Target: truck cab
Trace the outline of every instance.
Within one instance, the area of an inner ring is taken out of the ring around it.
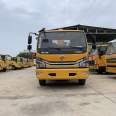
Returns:
[[[95,63],[96,61],[96,68],[98,72],[98,73],[102,74],[100,73],[106,72],[106,53],[108,46],[109,45],[105,44],[103,45],[98,45],[97,48],[97,53]]]
[[[23,62],[21,57],[12,57],[13,64],[11,65],[15,68],[13,69],[19,69],[23,68]]]
[[[95,63],[94,65],[96,70],[97,70],[97,72],[101,74],[104,73],[108,72],[111,73],[116,73],[116,40],[115,40],[108,42],[107,45],[99,45],[99,47],[97,47],[97,51],[95,56],[97,57],[94,59]]]
[[[40,31],[38,36],[36,37],[37,41],[37,45],[36,62],[36,76],[39,81],[39,84],[43,86],[44,85],[45,85],[47,80],[78,80],[78,81],[80,85],[84,85],[89,74],[88,61],[87,43],[87,39],[85,34],[83,31],[75,30],[52,30],[48,31],[46,30],[42,30],[44,31]],[[30,43],[29,40],[28,43]],[[29,37],[30,39],[30,36]]]

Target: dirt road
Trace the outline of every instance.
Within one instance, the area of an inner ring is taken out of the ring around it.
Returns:
[[[112,78],[116,76],[116,75],[99,75],[91,74],[89,80],[88,78],[87,83],[84,87],[82,86],[77,85],[77,82],[73,81],[55,82],[48,82],[48,85],[45,87],[40,87],[37,80],[35,76],[34,68],[28,68],[28,69],[13,71],[8,72],[4,73],[0,72],[0,116],[116,116],[116,78]]]

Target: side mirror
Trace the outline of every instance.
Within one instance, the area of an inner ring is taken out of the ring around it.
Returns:
[[[92,44],[92,49],[96,50],[94,49],[96,49],[96,44]]]
[[[30,34],[28,37],[28,44],[31,44],[32,42],[32,36]]]
[[[29,51],[32,50],[32,45],[28,45],[27,48]]]

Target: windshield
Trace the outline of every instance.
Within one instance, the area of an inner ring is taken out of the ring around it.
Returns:
[[[6,56],[6,59],[10,61],[12,60],[12,57],[10,56]]]
[[[1,55],[2,60],[6,60],[6,59],[5,55]]]
[[[46,33],[41,33],[39,40],[38,44],[39,42],[37,49],[38,47],[38,52],[42,53],[57,54],[75,54],[85,52],[87,48],[86,36],[85,35],[83,32],[44,32]]]
[[[12,58],[13,61],[17,61],[17,58],[15,57]]]
[[[116,42],[112,43],[109,43],[108,50],[107,49],[107,54],[116,54]]]

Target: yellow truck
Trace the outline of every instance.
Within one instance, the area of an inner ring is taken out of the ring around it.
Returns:
[[[107,45],[99,45],[99,47],[97,47],[96,54],[94,54],[95,58],[93,59],[94,61],[94,66],[93,66],[96,71],[97,69],[97,72],[101,74],[106,72],[115,73],[116,73],[116,40],[114,40],[112,41],[107,43]]]
[[[0,71],[3,71],[5,67],[5,63],[2,57],[2,55],[0,55]]]
[[[1,70],[5,72],[8,68],[8,64],[6,62],[6,56],[2,54],[0,55],[1,61],[0,59],[1,64],[0,62],[1,68]]]
[[[106,54],[106,72],[112,73],[116,73],[116,39],[108,43],[108,48]]]
[[[90,70],[94,70],[98,72],[99,73],[101,73],[105,71],[106,69],[106,62],[105,57],[106,59],[106,53],[108,45],[106,44],[99,44],[101,45],[96,45],[96,49],[91,51],[90,56],[89,54],[89,58],[90,66],[89,64]]]
[[[79,84],[84,86],[89,75],[88,61],[87,40],[85,33],[83,31],[75,30],[48,30],[42,29],[44,30],[39,31],[39,35],[38,33],[34,33],[36,35],[37,43],[36,63],[36,76],[39,81],[39,84],[42,86],[46,85],[46,81],[49,80],[78,80]],[[28,50],[31,50],[32,46],[31,47],[32,39],[32,33],[30,33],[28,39]]]
[[[0,55],[2,64],[1,66],[3,71],[14,69],[13,65],[14,63],[14,61],[13,61],[11,56],[9,55],[2,55],[4,54]]]
[[[20,69],[24,67],[23,64],[22,58],[20,57],[13,57],[12,60],[12,65],[13,69]]]

